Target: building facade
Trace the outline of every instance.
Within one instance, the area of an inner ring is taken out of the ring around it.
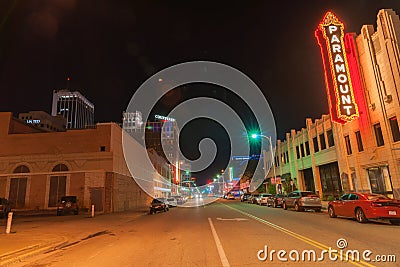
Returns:
[[[67,119],[66,129],[81,129],[93,126],[94,124],[94,105],[80,93],[78,91],[60,90],[53,90],[52,112],[52,116],[61,115]]]
[[[354,97],[358,108],[359,114],[357,118],[344,123],[333,122],[332,116],[324,115],[313,123],[311,119],[306,119],[306,128],[286,134],[286,140],[278,141],[275,153],[274,166],[266,175],[268,180],[274,176],[279,177],[289,190],[296,188],[318,192],[321,196],[334,195],[350,191],[369,192],[382,194],[400,199],[400,133],[398,120],[400,113],[400,18],[392,9],[379,10],[376,31],[372,25],[364,25],[359,36],[353,33],[345,35],[345,43],[348,63],[354,91]]]
[[[4,197],[10,200],[14,209],[19,210],[50,210],[55,209],[60,197],[64,195],[73,195],[77,196],[81,210],[89,209],[93,203],[97,212],[114,212],[128,210],[147,209],[150,202],[150,196],[141,189],[132,177],[127,167],[122,148],[122,130],[116,123],[101,123],[90,129],[72,130],[61,132],[43,132],[13,117],[10,112],[0,112],[0,144],[2,148],[0,152],[0,197]]]
[[[25,121],[25,123],[44,131],[48,132],[53,131],[65,131],[67,123],[65,118],[62,115],[52,116],[47,113],[43,111],[28,111],[30,112],[23,113],[19,113],[18,118],[21,120]]]

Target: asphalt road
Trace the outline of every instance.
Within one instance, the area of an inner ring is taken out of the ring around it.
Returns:
[[[384,223],[371,222],[366,224],[360,224],[353,220],[340,218],[332,219],[324,212],[298,212],[244,203],[237,201],[219,200],[221,201],[203,207],[191,208],[172,208],[168,212],[142,216],[133,220],[122,220],[118,223],[104,220],[104,231],[97,235],[48,253],[27,259],[14,266],[264,266],[276,265],[281,266],[400,266],[400,248],[399,244],[400,227]],[[396,255],[397,262],[385,263],[363,260],[362,253],[367,250],[371,251],[367,258],[374,260],[376,256]],[[359,250],[361,262],[345,262],[346,250]],[[35,223],[56,227],[57,223],[50,222],[53,218],[44,218]],[[346,248],[340,249],[337,244],[338,239],[345,239],[340,245],[347,243]],[[80,219],[69,221],[79,227]],[[329,248],[339,251],[329,253]],[[315,251],[316,258],[314,259],[311,251]],[[267,248],[267,258],[265,258],[265,248]],[[278,259],[278,250],[282,250]]]

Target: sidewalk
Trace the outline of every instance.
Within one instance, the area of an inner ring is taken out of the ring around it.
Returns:
[[[6,220],[0,220],[0,266],[8,266],[18,262],[25,258],[62,248],[66,246],[80,242],[94,236],[107,233],[124,223],[127,223],[140,217],[148,213],[146,211],[129,211],[117,213],[96,215],[93,219],[86,213],[78,215],[57,216],[44,213],[24,214],[18,214],[14,217],[10,234],[5,234]]]

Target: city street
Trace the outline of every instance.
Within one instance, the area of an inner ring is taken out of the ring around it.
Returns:
[[[369,250],[373,253],[367,256],[372,260],[378,255],[398,255],[398,242],[394,237],[400,235],[400,227],[384,223],[374,222],[359,224],[354,220],[338,218],[334,219],[329,218],[326,212],[299,212],[238,202],[238,200],[221,200],[217,202],[203,207],[189,208],[171,208],[168,212],[158,213],[154,215],[122,213],[102,215],[89,220],[86,215],[55,217],[38,217],[31,220],[17,221],[14,228],[17,232],[30,231],[34,238],[35,233],[42,235],[59,233],[69,240],[51,251],[26,258],[11,266],[228,266],[297,265],[331,266],[339,264],[346,266],[398,266],[398,263],[383,263],[372,262],[348,263],[340,260],[340,254],[333,253],[330,257],[337,257],[337,262],[329,260],[329,253],[322,254],[324,258],[323,262],[318,261],[322,250],[338,249],[337,240],[344,237],[347,247],[343,249],[343,260],[346,250],[358,250],[362,256],[363,251]],[[308,260],[308,254],[305,254],[305,261],[301,261],[303,250],[315,250],[317,261]],[[300,260],[296,262],[289,257],[290,250],[298,250]],[[277,259],[277,252],[271,254],[273,250],[285,250],[286,254],[280,254],[282,260]],[[267,246],[268,256],[263,262],[264,252],[258,252]]]

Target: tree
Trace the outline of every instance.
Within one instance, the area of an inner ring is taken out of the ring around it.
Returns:
[[[268,187],[268,193],[272,194],[276,194],[276,185],[274,184],[269,184]]]

